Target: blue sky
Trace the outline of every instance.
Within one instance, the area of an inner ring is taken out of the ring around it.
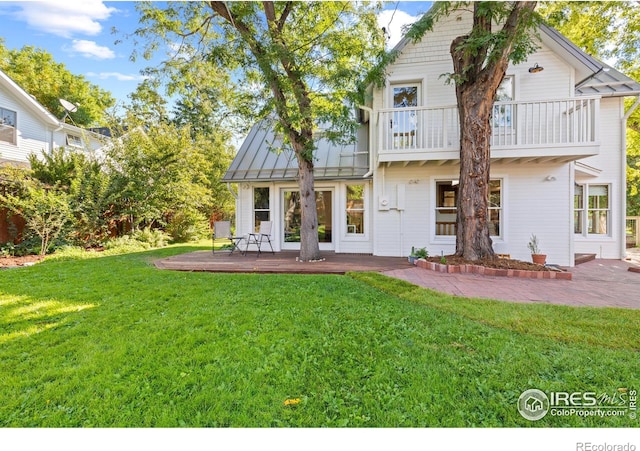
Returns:
[[[142,79],[140,70],[154,63],[140,59],[136,62],[129,61],[133,49],[133,41],[124,37],[134,32],[138,25],[138,13],[135,9],[135,2],[126,1],[62,0],[8,2],[0,0],[0,35],[9,49],[18,49],[28,45],[43,49],[51,53],[56,61],[64,64],[72,73],[85,76],[87,80],[112,93],[120,105],[128,102],[127,95],[133,91]],[[391,45],[400,40],[400,26],[412,22],[429,8],[431,2],[388,2],[379,18],[379,24],[391,31]],[[156,64],[163,56],[158,53],[155,58]],[[115,34],[111,33],[113,28],[119,31]],[[116,45],[115,40],[123,41]]]

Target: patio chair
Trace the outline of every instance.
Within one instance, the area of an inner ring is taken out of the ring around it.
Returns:
[[[262,243],[266,240],[269,245],[271,249],[271,253],[275,255],[270,238],[272,226],[272,221],[261,221],[260,225],[259,232],[255,233],[249,233],[244,253],[246,256],[246,253],[250,244],[256,244],[258,251],[258,257],[260,256]]]
[[[215,245],[216,239],[228,240],[230,247],[230,256],[236,250],[241,251],[238,245],[245,237],[236,237],[232,235],[230,221],[215,221],[214,224],[214,231],[212,235],[212,251],[215,255]]]

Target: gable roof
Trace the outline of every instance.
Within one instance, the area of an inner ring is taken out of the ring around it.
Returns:
[[[247,136],[222,180],[226,182],[247,182],[295,180],[298,175],[298,165],[293,150],[289,147],[284,145],[282,138],[274,130],[269,120],[262,120],[253,126]],[[317,142],[314,154],[314,175],[316,180],[331,179],[349,179],[362,178],[368,171],[368,152],[357,152],[358,144],[336,144],[324,138],[320,137]]]
[[[546,24],[541,24],[539,28],[541,41],[576,69],[576,80],[575,91],[576,95],[628,96],[640,95],[640,84],[612,67],[598,60],[585,52],[554,28]],[[406,36],[393,48],[392,52],[400,52],[412,41]],[[418,20],[428,20],[435,12],[436,3]]]
[[[0,85],[15,95],[22,104],[48,125],[54,126],[58,126],[62,123],[41,104],[16,83],[6,74],[0,69]]]

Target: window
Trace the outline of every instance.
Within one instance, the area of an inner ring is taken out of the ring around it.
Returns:
[[[584,186],[575,184],[574,193],[574,233],[579,234],[583,234],[584,214]]]
[[[269,196],[270,198],[269,187],[255,187],[254,190],[254,231],[257,232],[262,221],[269,221],[270,219]]]
[[[610,229],[609,225],[610,217],[610,189],[609,185],[583,184],[576,184],[574,192],[574,232],[577,234],[584,234],[586,229],[586,234],[591,235],[608,235]]]
[[[458,195],[458,181],[442,181],[436,182],[436,236],[454,236],[456,233],[456,219],[457,213],[456,211]]]
[[[435,236],[456,236],[456,230],[457,207],[458,191],[458,180],[454,181],[440,181],[436,182],[436,211]],[[503,182],[499,179],[491,179],[489,185],[489,201],[488,210],[489,218],[488,225],[491,236],[500,236],[502,228],[502,191],[501,186]]]
[[[360,184],[358,185],[347,185],[346,190],[346,220],[347,234],[364,234],[364,185]]]
[[[17,113],[13,111],[2,108],[0,108],[0,141],[7,142],[13,144],[17,144],[16,135],[16,125]]]
[[[81,137],[75,135],[67,134],[66,137],[66,141],[67,145],[74,147],[83,147],[83,143]]]

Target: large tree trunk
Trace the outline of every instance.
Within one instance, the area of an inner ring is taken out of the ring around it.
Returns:
[[[318,225],[313,167],[313,162],[308,160],[298,146],[294,142],[294,147],[298,163],[298,184],[300,192],[301,214],[300,239],[300,250],[299,261],[311,261],[321,259],[320,254],[318,236]]]
[[[486,87],[479,82],[474,83],[458,85],[456,91],[459,109],[461,133],[460,166],[456,232],[456,255],[469,260],[476,260],[484,258],[491,258],[495,256],[488,226],[488,209],[490,170],[490,149],[492,98],[486,95]]]

